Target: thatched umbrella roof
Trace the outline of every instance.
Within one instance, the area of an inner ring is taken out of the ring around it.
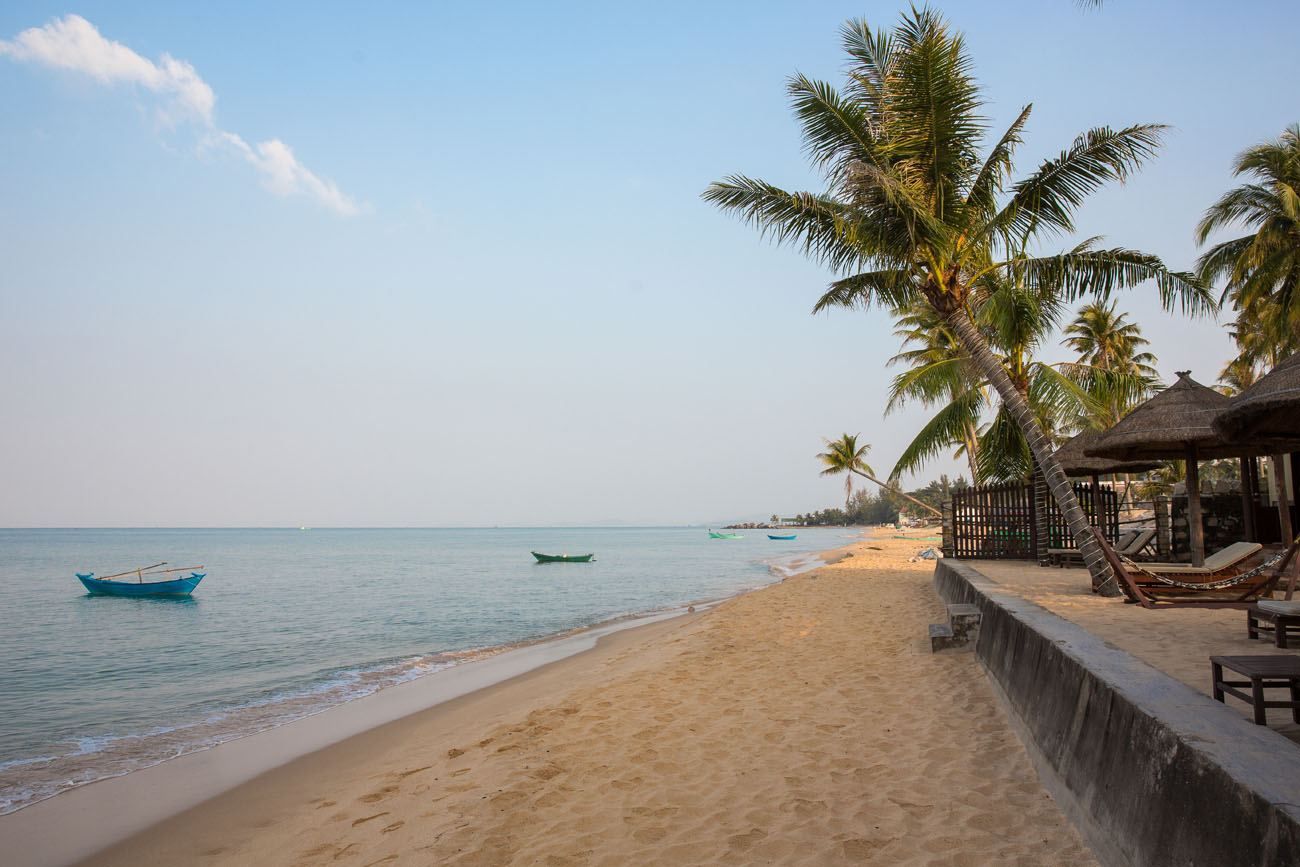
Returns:
[[[1186,462],[1188,521],[1193,566],[1204,563],[1204,542],[1198,464],[1199,459],[1250,455],[1258,453],[1258,448],[1225,440],[1214,427],[1214,420],[1229,406],[1229,398],[1192,380],[1189,371],[1180,371],[1176,382],[1133,410],[1111,429],[1100,435],[1096,444],[1084,450],[1090,456],[1126,460],[1169,458],[1184,458]]]
[[[1100,439],[1102,432],[1089,429],[1078,434],[1062,445],[1054,455],[1068,476],[1086,476],[1144,472],[1158,467],[1160,463],[1154,460],[1129,462],[1089,456],[1085,450],[1096,445]]]
[[[1231,400],[1226,408],[1215,420],[1216,429],[1224,439],[1235,442],[1245,442],[1260,446],[1263,450],[1284,451],[1300,451],[1300,353],[1296,353],[1281,363],[1252,386]]]
[[[1085,455],[1124,461],[1171,459],[1185,458],[1190,445],[1202,459],[1238,456],[1258,453],[1259,449],[1240,446],[1224,439],[1213,426],[1216,417],[1227,408],[1230,398],[1191,379],[1189,371],[1180,371],[1176,382],[1134,409],[1112,428],[1100,434],[1095,444],[1085,447]]]

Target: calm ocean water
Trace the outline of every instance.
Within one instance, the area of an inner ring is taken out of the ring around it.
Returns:
[[[808,553],[841,546],[850,530],[801,530],[796,542],[770,542],[762,531],[745,531],[743,541],[711,541],[703,529],[562,529],[394,530],[0,530],[0,726],[0,813],[11,811],[78,784],[122,773],[288,721],[525,640],[628,615],[726,596],[770,582],[808,562]],[[90,597],[73,577],[76,570],[107,574],[162,560],[181,566],[204,563],[208,575],[190,600]],[[529,551],[597,553],[592,564],[535,565]]]

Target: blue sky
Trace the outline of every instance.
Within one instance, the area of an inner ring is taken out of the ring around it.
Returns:
[[[700,202],[708,182],[739,171],[793,188],[814,187],[783,92],[787,74],[839,77],[838,25],[853,15],[889,27],[900,8],[887,3],[437,4],[170,4],[9,2],[0,13],[0,289],[0,525],[423,525],[713,521],[832,505],[841,484],[816,477],[820,436],[862,431],[877,469],[885,472],[927,414],[921,409],[881,418],[895,338],[882,315],[808,313],[828,274]],[[1233,155],[1300,119],[1289,3],[1109,2],[1099,11],[1040,1],[940,6],[967,35],[995,126],[1004,126],[1027,101],[1036,104],[1018,160],[1022,173],[1092,125],[1158,121],[1174,126],[1161,157],[1131,182],[1098,195],[1079,216],[1080,233],[1157,253],[1178,268],[1194,263],[1193,224],[1229,183]],[[1120,302],[1144,327],[1165,378],[1184,367],[1211,383],[1231,349],[1221,325],[1169,317],[1140,289]],[[71,14],[137,59],[81,42],[53,47],[63,69],[20,34]],[[926,478],[959,465],[940,460]]]

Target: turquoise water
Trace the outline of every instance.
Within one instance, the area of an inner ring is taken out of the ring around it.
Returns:
[[[0,812],[11,811],[78,784],[121,773],[288,721],[516,643],[619,617],[725,596],[768,583],[811,562],[808,553],[844,545],[850,530],[803,530],[795,542],[770,542],[762,531],[745,531],[743,541],[710,541],[704,529],[563,529],[398,530],[0,530],[0,726]],[[182,567],[202,563],[209,575],[189,600],[92,597],[75,580],[76,570],[107,574],[163,560]],[[535,564],[530,553],[597,553],[592,564]]]

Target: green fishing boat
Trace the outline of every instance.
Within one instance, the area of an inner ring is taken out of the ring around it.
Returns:
[[[745,538],[742,535],[734,533],[722,533],[710,530],[709,531],[709,536],[711,539],[730,540],[736,540]]]
[[[574,555],[563,554],[559,555],[549,555],[533,551],[532,553],[539,563],[550,563],[563,562],[584,563],[593,561],[594,554]]]

